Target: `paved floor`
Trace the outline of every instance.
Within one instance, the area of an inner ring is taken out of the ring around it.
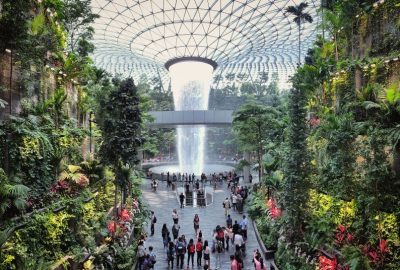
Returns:
[[[163,248],[161,233],[162,224],[166,223],[170,231],[173,223],[171,215],[174,208],[178,209],[180,230],[179,235],[185,234],[187,241],[192,238],[195,240],[195,234],[193,226],[193,218],[196,213],[200,216],[200,228],[203,233],[203,239],[209,241],[210,246],[212,242],[212,233],[216,225],[225,225],[224,209],[222,207],[223,200],[229,195],[225,185],[216,189],[214,195],[214,203],[206,208],[199,208],[187,207],[180,209],[175,192],[166,189],[166,182],[160,182],[157,191],[153,192],[150,188],[150,182],[146,179],[142,186],[144,201],[149,204],[150,209],[154,211],[157,218],[157,223],[155,226],[155,236],[149,236],[146,242],[146,247],[153,246],[157,256],[157,262],[154,269],[168,269],[166,261],[166,252]],[[244,261],[244,269],[255,269],[252,262],[253,251],[259,247],[251,222],[249,222],[248,237],[246,245],[247,251],[247,255]],[[222,254],[221,259],[221,270],[230,270],[230,261],[229,256],[235,252],[231,249]],[[242,215],[236,212],[231,212],[231,216],[233,220],[242,220]],[[215,270],[215,254],[211,254],[211,269]],[[194,269],[203,269],[196,266],[196,256]],[[185,257],[185,264],[184,269],[186,269],[186,263],[187,257]],[[147,231],[150,232],[150,226],[148,226]]]

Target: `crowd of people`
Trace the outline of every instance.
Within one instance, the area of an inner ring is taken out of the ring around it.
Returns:
[[[227,184],[227,188],[230,192],[230,196],[226,197],[222,204],[225,216],[225,224],[220,224],[216,226],[209,239],[205,239],[200,224],[200,215],[194,214],[193,221],[194,237],[187,237],[180,232],[182,226],[178,223],[180,218],[177,209],[173,209],[171,214],[172,222],[172,226],[167,226],[167,222],[163,224],[161,229],[162,245],[166,254],[168,268],[187,269],[194,269],[195,263],[198,269],[211,270],[209,269],[221,269],[221,255],[230,251],[230,270],[240,270],[244,269],[246,250],[247,233],[249,222],[246,215],[242,215],[242,220],[232,220],[231,211],[242,214],[243,209],[243,205],[248,196],[249,191],[247,186],[240,186],[236,173],[232,172],[225,172],[227,173],[211,174],[209,178],[204,174],[200,175],[200,180],[195,178],[195,174],[171,174],[167,173],[167,186],[170,187],[173,183],[182,179],[188,184],[189,182],[193,183],[193,187],[200,190],[196,183],[210,181],[210,183],[218,183],[222,185],[225,180]],[[156,258],[152,252],[153,248],[149,246],[149,252],[138,252],[139,256],[139,269],[144,270],[154,269]],[[259,270],[265,270],[267,269],[259,250],[254,250],[253,257],[254,269]],[[152,211],[151,222],[151,235],[154,235],[154,224],[158,221]],[[180,192],[179,197],[180,207],[183,208],[184,204],[185,195]],[[211,254],[214,254],[215,260],[215,266],[212,268],[210,258]]]
[[[163,241],[163,246],[166,253],[168,268],[187,269],[193,268],[196,260],[196,266],[201,267],[205,270],[211,270],[210,258],[211,254],[215,254],[215,269],[221,269],[221,255],[225,252],[232,252],[230,259],[231,270],[240,270],[244,269],[244,258],[246,254],[247,231],[249,222],[245,214],[239,223],[236,219],[233,223],[230,213],[226,215],[226,224],[216,226],[210,240],[205,240],[200,226],[200,217],[196,213],[193,218],[193,225],[195,238],[187,239],[185,235],[180,233],[179,216],[177,210],[174,208],[171,215],[173,224],[170,232],[166,223],[162,224],[161,233]],[[151,245],[148,253],[145,252],[144,243],[144,238],[139,243],[138,251],[139,259],[139,269],[144,270],[154,269],[156,261],[156,256]],[[256,270],[262,270],[266,269],[263,259],[259,251],[257,249],[253,255],[254,266]],[[152,211],[151,224],[151,233],[154,234],[154,225],[156,218]]]

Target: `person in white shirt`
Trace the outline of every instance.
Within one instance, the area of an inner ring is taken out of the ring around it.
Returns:
[[[242,247],[244,244],[245,243],[243,238],[241,234],[235,234],[234,237],[234,246],[237,246]]]
[[[172,217],[174,224],[178,224],[178,221],[179,217],[176,209],[173,209],[172,213]]]
[[[233,211],[236,211],[237,199],[237,197],[235,193],[233,193],[232,196],[232,201]]]

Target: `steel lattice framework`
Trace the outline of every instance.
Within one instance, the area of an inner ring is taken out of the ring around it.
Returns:
[[[168,60],[184,57],[199,57],[213,60],[219,65],[215,73],[223,78],[228,74],[245,74],[241,79],[256,80],[260,72],[277,73],[282,87],[287,88],[287,79],[295,70],[298,52],[298,32],[297,25],[292,21],[293,17],[285,15],[285,10],[287,6],[300,4],[301,0],[92,0],[92,10],[101,16],[94,23],[95,32],[94,41],[96,48],[94,55],[95,64],[112,73],[131,76],[136,79],[144,73],[149,77],[154,76],[160,76],[166,83],[168,76],[164,65]],[[309,6],[307,11],[314,19],[313,24],[306,24],[302,27],[301,40],[303,57],[315,39],[318,20],[317,11],[319,7],[319,0],[308,0]]]

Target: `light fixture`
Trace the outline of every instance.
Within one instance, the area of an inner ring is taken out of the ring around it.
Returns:
[[[9,48],[5,49],[6,54],[7,53],[11,53],[11,49],[7,49]]]

